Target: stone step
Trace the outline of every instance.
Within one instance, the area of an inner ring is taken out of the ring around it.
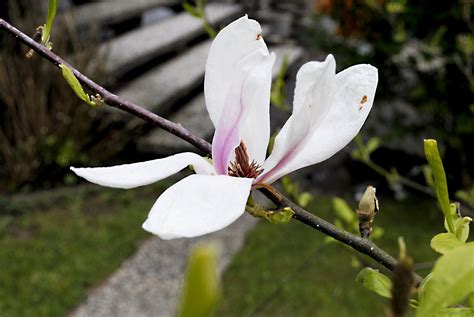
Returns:
[[[175,51],[187,43],[200,36],[205,34],[201,21],[186,12],[181,13],[154,24],[148,25],[126,33],[102,45],[99,50],[99,56],[98,60],[105,60],[104,66],[106,77],[111,78],[115,78],[120,77],[136,68],[141,66],[153,60],[166,53]],[[242,14],[241,7],[237,5],[221,4],[216,3],[207,5],[206,10],[208,18],[211,24],[218,25],[228,22]]]
[[[115,93],[120,96],[160,115],[169,113],[171,105],[183,96],[202,85],[203,81],[205,65],[211,42],[212,41],[208,40],[191,48],[187,51],[164,64],[150,70]]]
[[[214,130],[205,106],[204,93],[201,93],[178,111],[167,118],[173,121],[181,124],[188,129],[209,140],[212,138]],[[138,143],[138,149],[143,152],[154,153],[161,155],[167,155],[183,151],[195,151],[195,148],[191,145],[175,136],[161,129],[156,129],[142,139]],[[273,70],[273,77],[276,78],[286,55],[288,68],[295,65],[302,56],[303,52],[302,48],[291,45],[283,45],[281,46],[271,47],[270,50],[276,53],[277,58]]]
[[[179,0],[145,0],[123,1],[115,1],[107,0],[105,1],[98,1],[85,4],[80,6],[72,7],[65,11],[59,18],[66,19],[66,16],[70,15],[73,19],[78,29],[83,29],[93,25],[102,26],[112,25],[141,16],[146,11],[161,6],[169,6],[179,4]]]

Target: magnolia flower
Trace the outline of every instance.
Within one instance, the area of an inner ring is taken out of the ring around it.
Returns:
[[[265,159],[270,136],[269,105],[272,68],[275,60],[274,52],[270,54],[262,37],[260,24],[244,16],[225,27],[217,36],[211,46],[206,66],[204,88],[207,109],[215,129],[212,145],[212,162],[196,154],[187,152],[156,160],[110,167],[88,168],[70,168],[78,175],[96,184],[119,188],[131,188],[145,185],[161,180],[191,165],[196,173],[183,179],[167,189],[156,201],[143,225],[144,229],[165,239],[199,236],[224,228],[233,222],[243,214],[252,187],[263,183],[268,184],[293,171],[326,160],[347,145],[359,131],[371,110],[378,78],[376,68],[369,65],[356,65],[336,74],[334,57],[330,54],[324,62],[309,62],[303,65],[297,75],[292,115],[278,134],[271,155]]]

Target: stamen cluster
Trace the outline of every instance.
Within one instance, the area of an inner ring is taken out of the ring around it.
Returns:
[[[237,177],[252,178],[257,178],[263,171],[260,165],[259,166],[255,160],[250,161],[245,144],[242,140],[239,145],[235,150],[235,161],[230,163],[228,171],[229,176]]]

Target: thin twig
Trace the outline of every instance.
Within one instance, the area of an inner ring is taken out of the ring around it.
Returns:
[[[65,64],[69,67],[80,82],[94,92],[99,94],[108,105],[122,110],[131,114],[167,131],[188,142],[209,155],[211,152],[211,145],[205,140],[180,125],[159,116],[129,101],[123,99],[107,90],[84,75],[57,55],[32,39],[28,36],[4,20],[0,18],[0,29],[4,30],[35,51],[41,56],[49,61],[58,67],[61,64]],[[270,199],[281,206],[286,207],[290,207],[295,213],[293,218],[340,241],[375,260],[390,270],[393,270],[396,260],[379,247],[369,240],[361,238],[343,230],[322,219],[298,206],[285,197],[274,188],[267,185],[263,185],[259,189]],[[417,280],[421,281],[421,276],[416,276]]]

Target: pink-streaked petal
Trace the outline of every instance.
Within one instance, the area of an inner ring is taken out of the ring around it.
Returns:
[[[284,175],[301,168],[326,160],[342,149],[357,135],[365,121],[372,107],[378,80],[378,76],[377,69],[370,65],[363,64],[353,66],[341,72],[336,75],[336,89],[330,110],[320,125],[305,144],[303,149],[299,152],[291,162],[265,180],[266,183],[271,183]]]
[[[160,159],[130,164],[126,164],[109,167],[81,168],[71,167],[71,170],[79,176],[91,182],[104,186],[119,188],[132,188],[147,185],[158,181],[178,172],[188,166],[192,165],[197,174],[214,174],[215,171],[212,165],[204,158],[194,153],[187,152]]]
[[[191,175],[170,187],[158,198],[143,225],[144,229],[165,239],[170,239],[184,237],[195,237],[219,230],[229,225],[243,214],[252,184],[252,179],[225,176]]]
[[[263,160],[269,137],[269,97],[271,81],[271,71],[275,58],[274,54],[267,55],[264,51],[256,51],[245,58],[237,65],[231,87],[228,92],[225,102],[224,115],[221,116],[214,135],[212,146],[212,156],[217,174],[227,174],[227,168],[231,154],[243,138],[244,126],[246,130],[244,142],[246,142],[251,159],[256,159]],[[263,116],[260,118],[256,116]]]
[[[246,115],[240,126],[240,138],[246,145],[248,154],[251,160],[255,160],[259,165],[263,165],[265,159],[270,136],[270,113],[269,109],[270,103],[270,95],[272,79],[272,70],[276,56],[272,52],[269,56],[262,57],[262,62],[260,62],[252,69],[248,79],[243,88],[243,101],[246,108]]]
[[[329,55],[324,62],[310,62],[303,65],[298,72],[296,80],[295,94],[293,105],[293,113],[275,139],[275,144],[271,154],[263,166],[264,172],[260,179],[265,180],[290,163],[303,148],[305,144],[324,119],[328,112],[331,105],[336,85],[335,65],[335,61],[332,55]]]
[[[245,57],[257,51],[264,51],[268,56],[268,50],[264,41],[261,35],[261,26],[255,21],[245,16],[231,23],[220,31],[212,43],[206,64],[206,68],[204,88],[206,104],[210,117],[215,127],[217,128],[221,115],[223,112],[226,99],[233,82],[234,74],[238,71],[237,66]]]

